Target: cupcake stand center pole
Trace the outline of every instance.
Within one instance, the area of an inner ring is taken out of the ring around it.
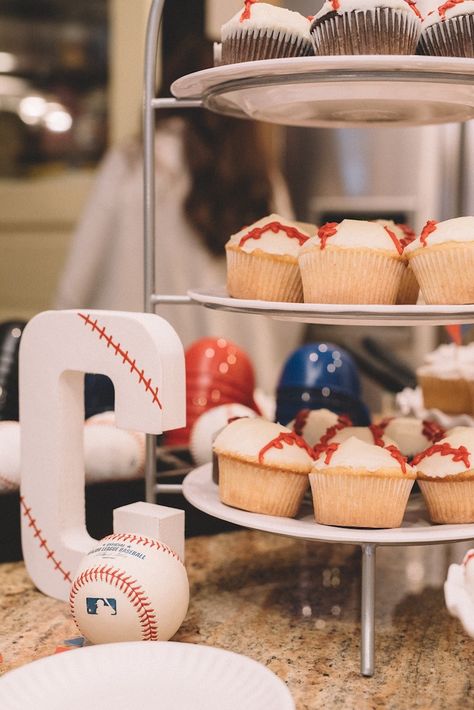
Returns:
[[[311,304],[291,304],[282,312],[281,305],[256,301],[248,303],[197,290],[190,295],[156,295],[155,254],[155,109],[208,107],[217,112],[286,124],[335,127],[373,124],[412,125],[459,121],[474,117],[474,108],[469,101],[459,99],[458,90],[466,84],[474,86],[474,71],[461,67],[448,71],[443,59],[434,60],[421,70],[418,64],[424,58],[414,57],[416,64],[405,70],[393,64],[394,57],[374,57],[378,64],[363,58],[351,57],[347,68],[348,57],[331,58],[328,67],[324,57],[319,57],[316,68],[309,57],[282,61],[278,71],[253,69],[248,62],[243,77],[237,64],[230,67],[231,76],[220,70],[218,79],[211,73],[213,78],[186,80],[186,89],[177,92],[182,98],[155,99],[158,40],[165,0],[152,0],[146,35],[143,122],[144,148],[144,312],[153,313],[159,304],[187,305],[200,303],[208,307],[307,322],[349,325],[401,325],[461,323],[474,323],[474,306],[339,306],[315,307]],[[157,485],[156,480],[156,449],[154,436],[148,436],[146,452],[146,501],[155,502],[156,494],[182,492],[191,504],[210,515],[254,529],[322,542],[359,545],[362,553],[361,598],[361,675],[373,676],[375,651],[375,577],[376,547],[380,545],[436,544],[474,539],[474,525],[412,525],[392,530],[356,530],[317,525],[314,521],[258,516],[224,506],[219,500],[209,465],[190,472],[182,485]],[[337,99],[346,96],[349,110],[345,113],[336,106],[340,119],[328,118],[320,107],[337,89]],[[286,106],[283,100],[261,112],[261,93],[279,87],[279,99],[285,99],[284,85],[294,87]],[[304,97],[294,98],[295,87],[304,84]],[[389,113],[386,104],[396,96]],[[439,111],[441,97],[444,101],[442,116]],[[381,110],[366,109],[375,104]],[[259,97],[256,112],[253,100]]]

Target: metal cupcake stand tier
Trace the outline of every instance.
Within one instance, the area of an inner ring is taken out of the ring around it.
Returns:
[[[194,73],[177,80],[171,88],[175,98],[155,99],[158,39],[165,0],[153,0],[148,21],[145,56],[144,117],[144,311],[153,313],[160,304],[192,305],[262,315],[283,320],[345,325],[401,325],[474,323],[474,306],[378,306],[315,304],[288,304],[230,299],[224,289],[188,291],[188,295],[160,295],[156,293],[155,264],[155,110],[202,107],[218,113],[288,125],[320,127],[389,126],[411,126],[464,121],[474,117],[474,59],[412,56],[366,56],[310,57],[258,61],[217,67]],[[208,466],[197,468],[188,475],[182,486],[156,484],[156,460],[155,437],[147,435],[146,499],[153,503],[157,493],[181,492],[195,507],[218,518],[251,528],[308,540],[360,545],[362,554],[361,625],[361,673],[366,677],[374,674],[375,608],[375,567],[377,546],[436,544],[474,539],[474,525],[430,525],[420,500],[409,503],[402,528],[378,530],[340,528],[315,524],[310,508],[304,508],[297,519],[260,515],[234,509],[221,503]]]

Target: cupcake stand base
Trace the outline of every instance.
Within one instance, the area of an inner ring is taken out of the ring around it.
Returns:
[[[378,546],[438,544],[474,540],[474,524],[456,525],[431,525],[427,518],[421,495],[415,495],[410,498],[402,527],[395,529],[362,529],[327,526],[315,523],[311,504],[305,502],[298,517],[294,519],[251,513],[230,507],[220,502],[217,485],[213,483],[211,463],[192,470],[185,479],[183,485],[183,493],[187,501],[203,512],[218,518],[244,527],[311,541],[359,545],[362,551],[361,624],[361,656],[360,660],[361,674],[365,676],[374,675],[375,659],[375,638],[376,550]]]

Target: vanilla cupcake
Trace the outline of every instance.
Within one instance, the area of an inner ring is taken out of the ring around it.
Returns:
[[[331,0],[326,0],[319,12],[315,15],[311,24],[315,55],[411,54],[415,54],[421,28],[422,16],[413,0]]]
[[[419,292],[419,286],[413,271],[409,265],[408,259],[404,254],[404,259],[406,268],[403,273],[397,295],[396,303],[401,305],[416,304]],[[404,224],[395,223],[391,220],[381,220],[375,221],[393,232],[404,249],[416,238],[416,234],[411,228]]]
[[[377,430],[381,436],[387,437],[393,441],[405,457],[411,458],[444,437],[446,433],[444,429],[435,422],[431,421],[421,420],[414,417],[391,417],[383,420],[371,428]]]
[[[468,216],[440,222],[429,219],[418,238],[406,247],[405,252],[419,284],[424,299],[427,304],[467,304],[474,303],[474,280],[472,276],[474,272],[474,217]]]
[[[417,479],[425,501],[431,521],[435,523],[474,523],[474,429],[470,427],[456,427],[455,431],[451,434],[422,452],[413,459],[412,465],[417,471]]]
[[[338,431],[352,425],[352,421],[345,415],[339,415],[325,408],[315,410],[303,409],[298,412],[294,420],[288,423],[288,427],[304,439],[309,446],[313,447],[318,444],[332,438]]]
[[[474,374],[474,343],[467,346],[460,346],[453,343],[443,345],[427,355],[423,364],[416,371],[417,379],[422,391],[424,408],[429,409],[438,409],[448,414],[469,414],[473,412]]]
[[[328,223],[319,228],[317,236],[304,243],[300,249],[298,259],[303,285],[304,301],[311,303],[360,304],[395,304],[400,284],[405,268],[402,246],[392,231],[375,222],[347,219],[339,223]]]
[[[219,494],[222,502],[234,507],[253,512],[279,516],[292,517],[296,515],[308,485],[308,477],[313,458],[313,452],[304,441],[288,428],[260,418],[254,419],[239,419],[231,423],[220,432],[214,442],[214,450],[218,457],[219,473]]]
[[[254,0],[246,0],[243,9],[237,13],[226,23],[221,27],[222,51],[222,63],[225,64],[256,60],[303,56],[313,54],[312,42],[310,32],[310,21],[300,13],[266,3],[259,3]]]
[[[408,498],[416,476],[415,471],[411,468],[395,446],[383,447],[364,442],[354,436],[341,443],[329,443],[324,450],[320,451],[309,476],[313,498],[315,520],[320,524],[373,528],[393,528],[401,525]]]
[[[474,0],[449,0],[427,14],[422,23],[422,29],[419,46],[423,54],[438,56],[474,58]]]
[[[285,219],[276,214],[272,214],[231,236],[226,245],[227,271],[227,287],[230,297],[271,301],[302,302],[302,286],[298,263],[298,255],[301,248],[310,238],[308,234],[298,227],[296,223]]]

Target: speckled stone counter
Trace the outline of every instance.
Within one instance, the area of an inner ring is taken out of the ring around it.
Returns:
[[[445,608],[442,587],[449,563],[460,561],[467,544],[377,549],[376,666],[374,678],[362,678],[359,673],[360,554],[356,547],[305,542],[253,531],[244,531],[192,539],[187,542],[187,566],[191,587],[191,602],[186,620],[174,639],[226,648],[249,656],[269,667],[288,684],[299,710],[322,708],[374,709],[387,707],[394,710],[425,709],[474,708],[474,640],[466,636],[457,620],[450,617]],[[78,635],[66,604],[45,597],[34,589],[21,563],[0,565],[0,648],[3,672],[53,652],[64,640]]]

